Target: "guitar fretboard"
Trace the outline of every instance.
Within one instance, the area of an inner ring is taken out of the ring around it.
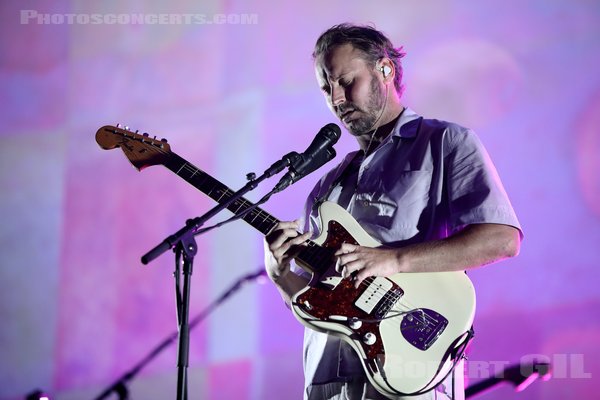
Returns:
[[[207,195],[214,200],[221,204],[229,200],[234,193],[231,189],[173,152],[171,152],[167,161],[163,164],[169,169],[199,190]],[[312,272],[327,268],[329,262],[331,258],[332,250],[323,248],[312,241],[308,241],[308,245],[300,250],[296,258],[300,260],[305,268]],[[275,226],[280,221],[259,207],[248,212],[242,219],[259,231],[264,235],[268,234]],[[236,214],[243,212],[255,204],[242,197],[231,203],[226,209]]]
[[[229,200],[235,192],[219,181],[201,170],[174,153],[171,153],[171,156],[165,166],[214,200],[221,204]],[[243,217],[245,221],[265,235],[280,221],[265,211],[257,207]],[[227,207],[228,210],[236,214],[245,211],[254,204],[244,198],[241,198],[236,200]]]

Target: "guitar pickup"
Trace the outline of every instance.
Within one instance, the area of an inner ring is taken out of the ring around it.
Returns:
[[[403,291],[399,288],[394,286],[393,282],[388,279],[381,277],[375,277],[368,285],[366,289],[356,301],[355,304],[361,310],[369,314],[376,310],[375,315],[378,318],[382,318],[394,305],[403,294]]]

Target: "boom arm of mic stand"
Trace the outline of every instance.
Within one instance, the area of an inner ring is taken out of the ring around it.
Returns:
[[[496,375],[475,383],[466,388],[465,393],[465,398],[470,399],[478,396],[490,390],[500,384],[506,382],[513,384],[518,392],[523,390],[537,379],[547,380],[550,378],[551,366],[549,362],[536,362],[532,363],[513,365],[501,371]]]
[[[280,160],[271,165],[260,177],[249,181],[246,185],[236,192],[225,202],[218,204],[203,215],[187,221],[185,226],[175,233],[167,238],[141,257],[141,262],[146,265],[168,250],[173,248],[181,239],[184,235],[191,231],[195,231],[205,223],[209,219],[223,210],[227,208],[234,202],[250,191],[256,188],[260,182],[283,170],[287,166],[296,161],[300,156],[295,151],[287,154]]]

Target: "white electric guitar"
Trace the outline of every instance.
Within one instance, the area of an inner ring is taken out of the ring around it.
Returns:
[[[377,247],[382,245],[369,236],[345,210],[332,202],[324,202],[319,209],[323,230],[320,236],[299,248],[295,258],[298,264],[314,276],[309,284],[292,298],[292,310],[298,321],[312,329],[338,336],[348,343],[358,354],[367,377],[376,389],[389,398],[419,394],[434,388],[447,376],[461,356],[472,336],[471,328],[475,310],[475,294],[473,285],[464,272],[414,273],[398,274],[388,278],[368,277],[357,290],[349,279],[343,279],[335,270],[334,252],[345,242],[370,247]],[[152,165],[163,165],[218,202],[223,202],[233,194],[232,190],[171,151],[168,142],[113,126],[104,126],[97,131],[96,140],[103,149],[121,148],[131,163],[139,170]],[[258,207],[242,218],[265,235],[280,221]],[[242,198],[232,203],[228,209],[236,214],[254,205]]]

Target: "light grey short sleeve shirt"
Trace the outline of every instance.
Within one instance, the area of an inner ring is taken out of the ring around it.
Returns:
[[[360,162],[356,152],[348,154],[343,161],[320,180],[308,197],[305,213],[305,230],[309,229],[317,235],[320,230],[317,207],[320,201],[327,200],[343,205],[370,235],[384,244],[399,247],[410,244],[446,238],[469,224],[492,223],[509,225],[521,230],[520,225],[489,155],[473,131],[452,123],[421,117],[407,108],[399,119],[390,136],[370,155]],[[362,374],[362,367],[350,347],[336,338],[306,329],[305,336],[304,361],[306,385],[338,381]],[[352,173],[344,172],[349,165]]]

